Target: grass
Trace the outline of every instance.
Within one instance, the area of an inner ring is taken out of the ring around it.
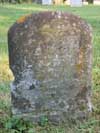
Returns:
[[[19,5],[17,4],[13,5],[5,4],[0,4],[0,133],[21,133],[23,128],[27,131],[26,133],[30,132],[31,133],[100,133],[100,6],[95,6],[89,5],[91,6],[85,6],[77,8],[72,8],[68,6],[44,6],[32,4],[23,4]],[[9,68],[8,58],[7,39],[7,32],[9,28],[20,16],[31,13],[42,11],[49,11],[54,10],[52,11],[57,10],[69,12],[79,15],[92,25],[93,29],[93,94],[92,99],[94,106],[94,110],[89,120],[84,122],[83,124],[79,123],[76,127],[67,128],[66,125],[60,126],[54,126],[49,124],[45,124],[43,127],[30,125],[28,130],[27,125],[25,123],[21,125],[19,121],[14,119],[14,120],[10,117],[10,90],[9,84],[10,82],[13,78],[13,76]],[[15,124],[11,125],[13,120],[16,122],[15,125],[19,126],[19,130],[20,131],[16,130],[10,128]]]

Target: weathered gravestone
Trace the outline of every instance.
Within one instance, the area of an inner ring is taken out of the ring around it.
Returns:
[[[12,103],[12,113],[15,115],[21,116],[32,120],[37,122],[43,117],[47,117],[49,121],[56,122],[60,122],[64,121],[65,122],[69,119],[82,119],[87,117],[88,113],[92,108],[90,99],[91,93],[91,73],[92,61],[91,31],[91,27],[83,20],[81,18],[68,13],[54,12],[44,12],[40,13],[34,14],[27,16],[21,17],[10,29],[8,35],[9,54],[10,66],[15,78],[14,83],[13,81],[11,89]]]
[[[34,0],[33,2],[37,3],[37,4],[50,5],[52,4],[52,0]]]
[[[38,4],[42,4],[42,0],[36,0],[34,1]]]
[[[51,5],[52,4],[52,0],[42,0],[42,4],[45,5]]]
[[[82,0],[70,0],[70,5],[73,7],[81,7],[82,5]]]

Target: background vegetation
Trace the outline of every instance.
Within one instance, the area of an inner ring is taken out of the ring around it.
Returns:
[[[33,3],[33,2],[36,2],[36,3],[41,3],[42,0],[0,0],[0,3],[19,3],[20,5],[21,3]],[[93,4],[93,2],[94,0],[86,0],[89,4]],[[54,4],[56,2],[60,0],[52,0]],[[67,0],[62,0],[62,2],[68,1]],[[85,0],[84,0],[85,1]]]
[[[14,5],[6,4],[1,4],[0,7],[0,133],[100,133],[100,6],[87,6],[76,8],[72,8],[68,6],[42,6],[34,4],[18,4]],[[30,123],[25,122],[22,120],[17,119],[19,118],[11,118],[11,113],[10,108],[11,110],[10,93],[10,88],[9,83],[13,80],[13,76],[9,68],[8,56],[7,39],[7,32],[9,28],[20,16],[31,13],[42,11],[47,11],[49,10],[58,10],[66,12],[72,12],[75,14],[79,15],[91,24],[93,28],[93,72],[92,70],[93,76],[93,91],[92,100],[94,107],[93,113],[92,114],[90,118],[82,123],[80,123],[76,126],[72,127],[67,127],[66,125],[54,126],[50,124],[47,120],[43,119],[42,118],[40,125],[42,126],[33,125]]]

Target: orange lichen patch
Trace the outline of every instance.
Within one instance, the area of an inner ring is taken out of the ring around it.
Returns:
[[[76,67],[77,71],[81,72],[83,64],[82,66],[82,63],[79,64],[77,64]]]
[[[31,16],[30,13],[29,15],[25,15],[21,17],[17,20],[17,24],[18,22],[19,24],[24,22],[27,18],[27,17]]]

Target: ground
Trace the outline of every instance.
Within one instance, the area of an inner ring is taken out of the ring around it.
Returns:
[[[15,4],[15,5],[4,4],[0,4],[0,133],[51,133],[100,133],[100,6],[94,6],[90,5],[77,8],[72,8],[68,6],[43,6],[31,4],[23,4],[19,5]],[[10,83],[13,79],[13,76],[9,68],[8,54],[7,41],[7,32],[9,28],[19,17],[23,15],[28,15],[26,14],[42,11],[49,11],[54,10],[58,10],[67,12],[71,12],[75,14],[79,15],[92,25],[93,29],[93,71],[92,69],[93,77],[92,100],[94,108],[93,107],[93,112],[90,117],[89,120],[87,120],[82,123],[78,123],[76,126],[72,127],[67,127],[66,125],[62,125],[56,126],[57,125],[52,125],[45,120],[46,119],[41,120],[40,126],[34,125],[32,125],[28,123],[23,123],[23,121],[16,118],[12,118],[10,117],[11,113],[10,108],[11,110],[10,93]]]

